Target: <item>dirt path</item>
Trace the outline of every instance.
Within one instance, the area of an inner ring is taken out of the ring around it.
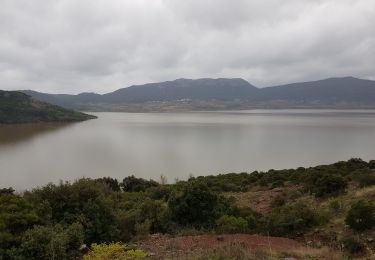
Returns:
[[[190,236],[176,237],[157,235],[151,236],[137,243],[139,247],[149,252],[158,257],[169,255],[173,255],[178,252],[185,253],[197,251],[203,249],[213,248],[223,243],[238,242],[245,244],[250,248],[266,248],[275,251],[296,249],[302,246],[302,244],[294,240],[280,237],[270,237],[257,235],[237,234],[230,234],[226,235],[204,235]]]

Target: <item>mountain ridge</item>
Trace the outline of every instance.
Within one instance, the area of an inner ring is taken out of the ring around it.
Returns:
[[[321,80],[301,82],[258,88],[242,78],[219,78],[213,79],[209,78],[191,79],[182,78],[170,81],[150,83],[139,85],[134,85],[103,94],[90,93],[86,92],[75,95],[63,94],[49,94],[26,90],[22,91],[40,100],[69,108],[110,111],[116,111],[116,107],[120,111],[119,107],[127,107],[149,103],[160,103],[158,107],[162,106],[163,102],[173,107],[180,106],[182,101],[186,108],[186,103],[191,102],[191,110],[208,107],[221,109],[230,103],[233,109],[243,109],[253,107],[305,107],[333,107],[337,106],[354,108],[375,107],[375,81],[347,76],[322,79]]]

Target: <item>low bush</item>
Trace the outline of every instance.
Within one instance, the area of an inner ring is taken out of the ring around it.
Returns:
[[[177,234],[199,234],[216,232],[235,233],[258,233],[281,236],[302,235],[305,231],[334,217],[332,223],[341,223],[341,217],[346,211],[347,204],[358,195],[371,202],[374,196],[372,188],[353,191],[352,186],[347,196],[333,197],[344,193],[348,180],[358,181],[361,186],[372,185],[375,174],[375,160],[368,163],[358,159],[352,159],[346,162],[340,162],[330,165],[322,165],[314,167],[237,174],[233,173],[214,176],[191,177],[188,181],[180,181],[175,184],[166,184],[165,179],[159,184],[154,181],[128,176],[120,183],[115,179],[108,177],[97,179],[82,178],[71,183],[50,184],[19,194],[11,188],[0,188],[0,259],[52,259],[58,254],[64,259],[73,259],[79,252],[77,245],[83,242],[87,244],[117,241],[127,242],[146,235],[158,233]],[[347,214],[346,222],[353,230],[360,231],[375,228],[374,206],[369,202],[361,202],[354,204]],[[281,194],[274,198],[269,206],[269,199],[260,198],[259,203],[254,209],[260,210],[262,214],[251,209],[254,205],[251,201],[236,202],[236,196],[226,199],[224,192],[239,192],[248,191],[244,196],[250,200],[259,190],[259,196],[271,196],[275,192],[268,189],[286,185]],[[314,194],[320,199],[310,198],[310,193]],[[127,253],[127,257],[138,252]],[[321,203],[319,207],[314,205]]]
[[[84,235],[82,225],[75,223],[65,229],[61,225],[51,226],[37,226],[25,232],[20,248],[20,253],[18,257],[28,259],[75,259],[80,256],[79,249],[83,242]]]
[[[159,185],[156,181],[150,180],[146,180],[141,178],[137,178],[133,175],[132,175],[123,179],[123,180],[120,184],[121,188],[126,192],[139,192],[144,191],[149,188],[151,187],[155,187]]]
[[[221,217],[216,221],[217,228],[217,232],[222,233],[246,233],[248,229],[248,224],[246,220],[241,217],[237,217],[225,215]]]
[[[358,231],[362,231],[368,229],[374,228],[375,226],[375,207],[371,202],[363,201],[365,200],[360,200],[352,206],[347,215],[345,221],[351,228]]]
[[[308,188],[312,194],[313,193],[316,197],[320,197],[335,196],[341,194],[344,192],[347,186],[347,181],[341,176],[337,174],[333,174],[327,173],[325,174],[320,173],[316,174],[313,174],[308,177]]]
[[[302,233],[307,229],[312,227],[316,225],[321,221],[321,217],[315,208],[313,208],[311,202],[301,201],[296,201],[298,202],[283,205],[283,206],[273,209],[267,218],[268,226],[268,230],[271,235],[283,236],[286,235],[293,235],[297,234]]]
[[[227,203],[226,199],[210,189],[204,182],[198,181],[190,181],[181,187],[173,191],[169,199],[168,203],[172,218],[174,220],[180,224],[187,225],[210,227],[214,225],[216,219],[226,213],[230,208]]]
[[[82,260],[107,260],[111,259],[124,260],[138,258],[144,258],[148,255],[142,250],[136,249],[126,250],[126,245],[120,242],[115,242],[117,243],[107,243],[97,244],[95,243],[91,245],[91,249],[90,253],[84,256]]]

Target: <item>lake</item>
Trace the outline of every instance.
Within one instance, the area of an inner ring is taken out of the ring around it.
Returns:
[[[82,177],[97,177],[110,176],[120,179],[132,174],[138,177],[159,180],[162,173],[171,184],[177,179],[186,179],[190,175],[204,175],[235,172],[315,166],[319,164],[327,164],[360,156],[364,160],[375,159],[375,110],[253,110],[249,111],[173,113],[94,113],[99,119],[71,124],[38,124],[7,126],[0,126],[0,169],[1,187],[15,187],[18,191],[61,180],[72,180]]]

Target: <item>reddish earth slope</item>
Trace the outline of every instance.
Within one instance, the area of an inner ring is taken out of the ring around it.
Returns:
[[[206,235],[188,236],[176,237],[157,235],[151,236],[142,241],[138,242],[138,247],[149,252],[153,255],[158,256],[174,255],[180,253],[186,254],[203,249],[213,248],[223,243],[228,243],[233,242],[242,243],[250,248],[263,248],[275,251],[296,249],[303,246],[302,244],[294,240],[280,237],[270,237],[257,235],[237,234],[226,235]]]

